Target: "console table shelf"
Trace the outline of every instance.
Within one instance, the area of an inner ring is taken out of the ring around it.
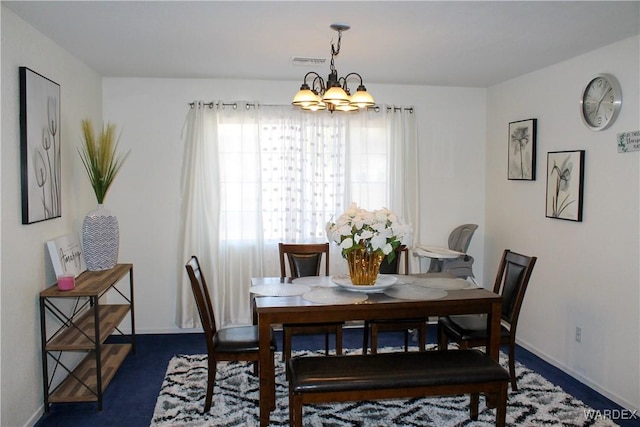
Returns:
[[[95,349],[95,307],[91,307],[68,327],[60,330],[60,332],[51,338],[46,345],[46,351],[68,351],[91,350]],[[103,305],[99,307],[100,312],[98,316],[100,319],[100,341],[104,342],[121,322],[129,311],[129,305]]]
[[[135,353],[135,330],[133,288],[133,264],[117,264],[113,269],[99,271],[86,271],[77,277],[75,289],[67,291],[60,291],[55,284],[40,293],[40,307],[42,342],[42,355],[45,411],[48,412],[50,403],[73,402],[98,402],[98,410],[102,409],[103,392],[129,353]],[[63,359],[64,352],[86,352],[85,356],[77,366],[70,368]],[[105,304],[100,299],[110,292],[121,297],[125,304]],[[119,326],[129,313],[131,320],[131,334],[126,336],[119,330]],[[68,375],[56,386],[52,386],[53,376],[59,365]],[[75,299],[75,304],[71,314],[66,314],[60,301]],[[129,287],[128,292],[121,291],[117,285],[128,273]],[[124,336],[125,343],[109,344],[105,343],[110,336]],[[58,329],[53,332],[50,324],[52,320],[57,322]],[[49,362],[55,365],[50,375]]]
[[[74,402],[92,402],[97,401],[97,395],[94,390],[97,390],[97,378],[95,370],[95,352],[91,351],[85,358],[73,371],[49,396],[49,403]],[[131,344],[104,344],[101,349],[102,392],[104,391],[131,350]]]

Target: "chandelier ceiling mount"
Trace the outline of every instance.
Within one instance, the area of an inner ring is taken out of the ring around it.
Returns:
[[[342,33],[351,28],[348,24],[336,23],[329,26],[338,33],[338,40],[336,46],[331,42],[331,52],[330,73],[326,81],[317,73],[312,71],[305,74],[301,87],[294,97],[292,104],[305,110],[318,111],[327,109],[331,112],[336,111],[353,111],[375,105],[373,97],[367,92],[360,74],[353,72],[339,78],[335,65],[335,58],[340,52]],[[353,96],[352,96],[347,84],[348,79],[359,79],[359,84]]]

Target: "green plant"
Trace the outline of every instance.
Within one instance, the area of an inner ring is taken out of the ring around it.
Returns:
[[[115,134],[116,129],[114,124],[107,123],[102,129],[99,135],[95,135],[93,124],[89,119],[82,120],[83,144],[78,151],[97,199],[98,204],[102,204],[106,196],[108,190],[129,153],[116,153],[118,144],[118,139]]]

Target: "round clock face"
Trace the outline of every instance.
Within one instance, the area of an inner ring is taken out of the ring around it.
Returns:
[[[599,74],[591,79],[584,89],[580,102],[581,116],[586,126],[592,130],[597,131],[604,130],[613,124],[618,114],[622,104],[620,87],[615,77],[607,74]]]

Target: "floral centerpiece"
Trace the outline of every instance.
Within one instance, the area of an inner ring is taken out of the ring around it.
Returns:
[[[374,285],[377,277],[382,259],[386,256],[389,263],[396,257],[396,249],[401,245],[409,246],[412,242],[412,229],[410,225],[404,223],[396,214],[385,208],[373,211],[369,211],[360,208],[352,202],[348,209],[334,222],[328,222],[326,229],[329,240],[336,243],[340,246],[343,257],[347,259],[349,265],[351,280],[354,285]]]

